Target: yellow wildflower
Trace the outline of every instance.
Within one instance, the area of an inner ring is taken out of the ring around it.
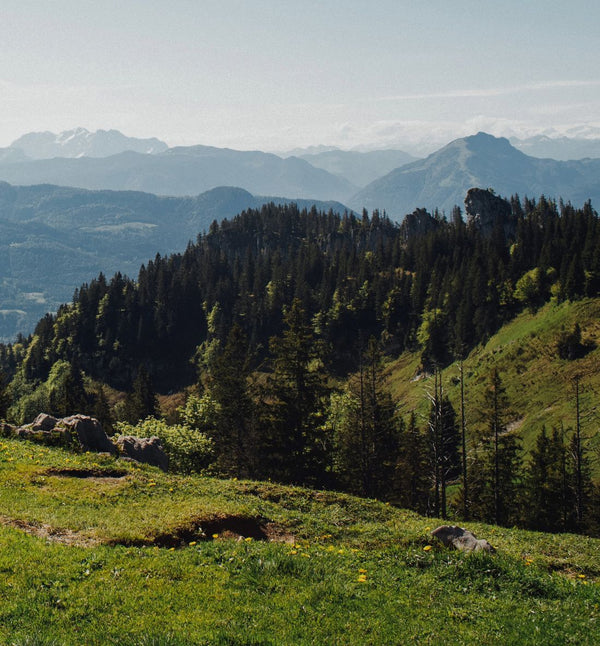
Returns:
[[[424,551],[428,551],[432,550],[432,546],[430,545],[425,545],[423,549]]]
[[[189,546],[195,546],[197,543],[197,541],[191,541],[189,544]]]

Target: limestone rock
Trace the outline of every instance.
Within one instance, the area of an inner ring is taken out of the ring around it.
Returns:
[[[457,526],[453,526],[443,525],[432,531],[432,535],[444,545],[450,547],[466,552],[481,551],[496,552],[495,548],[491,546],[487,540],[483,539],[478,539],[469,531]]]
[[[484,236],[489,237],[496,226],[500,226],[504,231],[505,237],[515,237],[517,220],[512,216],[512,209],[510,203],[506,200],[497,196],[490,190],[486,190],[478,188],[471,188],[467,193],[464,203],[467,216],[467,222],[475,225],[481,231]]]
[[[99,421],[94,418],[85,415],[77,414],[60,420],[60,425],[75,434],[83,450],[89,451],[100,452],[116,453],[116,448],[104,431]]]
[[[161,441],[158,437],[142,438],[131,436],[119,436],[116,441],[117,448],[119,449],[120,453],[138,462],[146,463],[160,468],[165,471],[168,469],[169,460],[162,447]]]

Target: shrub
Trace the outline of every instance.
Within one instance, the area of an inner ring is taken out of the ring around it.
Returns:
[[[184,425],[169,425],[164,421],[149,417],[135,425],[124,422],[118,422],[115,426],[118,434],[145,437],[155,436],[159,437],[169,458],[170,470],[188,474],[194,472],[198,473],[204,471],[212,461],[214,454],[214,448],[212,440],[203,433]]]

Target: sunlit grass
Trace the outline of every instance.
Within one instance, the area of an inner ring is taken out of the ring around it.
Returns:
[[[320,492],[268,483],[173,476],[154,469],[95,455],[80,455],[11,440],[0,445],[0,512],[5,526],[0,529],[0,643],[31,644],[361,644],[434,643],[537,644],[596,643],[600,638],[596,623],[600,598],[600,540],[566,535],[548,535],[470,523],[469,527],[479,536],[488,538],[499,553],[465,556],[439,547],[429,534],[438,521],[382,503],[331,492]],[[226,531],[179,534],[174,544],[152,544],[153,540],[196,520],[228,517],[274,524],[278,529],[271,542]],[[57,470],[66,469],[95,474],[86,478],[60,475]],[[83,546],[72,544],[80,535],[92,540]],[[41,537],[33,534],[42,526],[47,532]],[[103,479],[102,472],[123,475]]]
[[[513,420],[526,450],[532,447],[541,428],[574,428],[576,415],[573,381],[578,374],[582,388],[582,419],[584,436],[590,437],[596,434],[596,418],[592,416],[600,386],[600,299],[588,299],[573,303],[567,302],[560,304],[549,303],[535,313],[524,312],[500,329],[486,344],[475,349],[464,362],[467,429],[470,433],[480,424],[478,412],[488,377],[494,366],[499,371],[509,399]],[[402,413],[406,417],[410,411],[416,410],[422,423],[428,412],[427,390],[432,388],[431,378],[414,379],[418,375],[419,354],[404,355],[388,366],[389,385]],[[595,344],[596,348],[580,359],[569,361],[558,358],[556,343],[562,327],[571,331],[577,321],[581,326],[583,339]],[[443,385],[456,410],[460,410],[460,396],[459,365],[455,363],[443,370]],[[600,464],[593,467],[600,473]]]

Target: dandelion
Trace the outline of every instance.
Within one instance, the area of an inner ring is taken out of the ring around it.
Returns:
[[[585,579],[586,577],[586,575],[584,574],[579,574],[578,577],[580,579]]]
[[[432,550],[432,546],[431,545],[427,545],[423,547],[423,549],[424,551],[428,551]]]
[[[168,551],[175,551],[175,547],[170,547]]]
[[[247,537],[243,540],[245,540],[245,542],[251,542],[253,540],[252,537]]]
[[[295,555],[297,554],[297,550],[295,549],[291,550],[290,553],[291,555]]]
[[[367,578],[365,574],[359,574],[357,581],[360,583],[365,583],[367,582]]]
[[[197,541],[191,541],[190,543],[189,541],[189,546],[195,546],[197,543]]]
[[[173,487],[169,488],[169,492],[171,492],[171,493],[175,490],[172,488]]]
[[[360,573],[358,574],[366,574],[367,572],[367,570],[363,568],[359,568],[358,572]]]
[[[219,538],[219,534],[218,533],[214,533],[213,535],[212,533],[212,537],[213,539],[217,539]]]

